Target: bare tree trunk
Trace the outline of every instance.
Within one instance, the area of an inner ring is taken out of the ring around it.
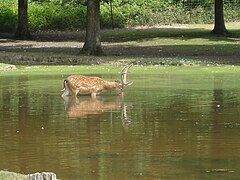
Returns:
[[[220,35],[224,35],[228,34],[228,32],[225,26],[224,20],[223,5],[223,0],[215,0],[215,24],[214,28],[211,33],[214,34]]]
[[[85,41],[84,45],[81,51],[82,54],[89,55],[103,55],[103,51],[101,46],[100,33],[100,0],[87,0],[87,24]]]
[[[110,8],[111,20],[111,24],[113,30],[114,28],[114,24],[113,11],[113,5],[112,1],[114,0],[110,0],[109,4],[110,2]]]
[[[23,39],[23,40],[27,39],[31,39],[31,37],[30,33],[28,29],[28,0],[18,0],[18,23],[17,30],[15,34],[15,38],[18,39]]]

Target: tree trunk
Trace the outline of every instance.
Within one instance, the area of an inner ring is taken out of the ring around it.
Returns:
[[[103,51],[101,46],[100,33],[100,0],[87,0],[87,24],[85,41],[84,45],[81,51],[82,54],[89,55],[103,55]]]
[[[15,34],[15,38],[17,39],[21,39],[23,40],[27,39],[31,39],[31,37],[30,33],[28,29],[28,0],[18,0],[18,23],[17,30]]]
[[[228,34],[228,32],[225,26],[224,20],[223,7],[223,0],[215,0],[215,24],[214,28],[211,33],[214,34],[220,35],[224,35]]]

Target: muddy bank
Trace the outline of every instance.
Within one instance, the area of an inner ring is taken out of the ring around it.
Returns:
[[[23,52],[21,51],[17,52],[1,51],[0,56],[0,63],[6,63],[16,65],[119,65],[128,63],[132,63],[135,65],[172,65],[176,66],[187,65],[240,65],[240,55],[235,55],[231,54],[218,56],[200,55],[192,54],[194,55],[188,55],[184,54],[180,55],[179,54],[173,55],[163,55],[155,56],[152,54],[147,55],[142,53],[142,52],[137,55],[129,55],[129,53],[124,54],[124,51],[122,51],[122,55],[114,54],[113,52],[109,53],[105,56],[99,56],[101,57],[93,56],[84,56],[79,54],[79,49],[76,49],[75,52],[70,53],[58,52],[51,52],[42,50],[38,52]],[[121,53],[121,51],[116,51],[115,49],[116,53]],[[110,51],[110,49],[107,50]],[[113,55],[110,54],[113,53]]]
[[[99,56],[101,57],[93,56],[83,56],[78,54],[76,55],[71,55],[52,53],[26,53],[18,52],[20,53],[12,52],[5,52],[0,54],[0,63],[6,63],[14,65],[122,65],[130,63],[137,65],[145,66],[152,65],[178,66],[186,65],[185,66],[211,65],[215,66],[216,65],[230,64],[231,65],[240,65],[239,61],[237,56],[235,59],[231,58],[232,61],[226,61],[224,57],[213,58],[209,59],[209,57],[204,57],[196,56],[198,57],[188,56],[180,57],[182,56],[170,57],[147,57],[125,56]],[[13,68],[11,67],[7,69]]]

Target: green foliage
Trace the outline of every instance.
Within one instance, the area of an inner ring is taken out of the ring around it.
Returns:
[[[15,29],[15,27],[17,23],[17,15],[15,11],[14,12],[14,8],[10,8],[6,6],[0,6],[0,32],[13,32]]]
[[[239,21],[240,15],[240,9],[239,11],[240,6],[233,6],[230,4],[228,4],[224,6],[224,9],[225,21]]]
[[[42,30],[49,29],[60,30],[64,29],[81,28],[85,27],[86,21],[86,7],[80,5],[76,7],[74,7],[67,5],[63,5],[51,3],[45,3],[41,4],[37,3],[31,3],[29,7],[29,25],[30,29],[35,30]]]
[[[182,4],[175,4],[164,1],[159,2],[158,0],[152,0],[148,1],[143,0],[141,1],[130,1],[130,3],[123,3],[122,1],[118,5],[116,1],[113,11],[114,13],[114,21],[116,18],[115,25],[116,27],[142,25],[168,24],[173,24],[178,23],[182,24],[191,23],[211,23],[213,15],[213,10],[205,9],[204,7],[198,6],[190,10]],[[106,7],[104,3],[101,10],[104,9],[101,13],[104,14],[104,13],[109,14],[109,10],[105,10]],[[104,15],[104,22],[109,22],[110,16]],[[209,17],[205,15],[210,13]]]
[[[169,25],[178,23],[181,24],[206,23],[213,23],[214,17],[214,7],[213,0],[173,0],[169,1],[165,0],[161,1],[157,0],[112,0],[113,10],[113,17],[111,18],[110,0],[101,0],[101,10],[100,21],[102,28],[110,28],[112,25],[112,18],[113,20],[114,27],[120,28],[128,26],[149,25],[165,25],[165,24]],[[28,10],[29,16],[29,27],[31,31],[44,30],[55,30],[78,29],[84,29],[86,25],[86,0],[29,0],[29,6]],[[11,32],[15,30],[17,22],[17,0],[15,3],[11,0],[0,0],[0,32]],[[229,1],[230,2],[224,4],[224,14],[226,22],[235,21],[239,21],[240,13],[238,6]]]

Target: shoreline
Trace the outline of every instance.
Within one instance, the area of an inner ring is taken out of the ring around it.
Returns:
[[[240,55],[230,54],[223,55],[219,56],[211,55],[187,55],[165,56],[166,55],[160,56],[154,56],[150,57],[140,56],[127,56],[125,55],[121,56],[116,55],[96,56],[87,56],[81,55],[77,53],[68,54],[57,52],[46,52],[42,51],[38,52],[12,52],[2,51],[0,54],[0,63],[16,65],[27,65],[31,66],[32,65],[122,65],[130,63],[135,64],[133,65],[148,66],[152,65],[159,66],[208,66],[231,65],[235,65],[240,66]]]

